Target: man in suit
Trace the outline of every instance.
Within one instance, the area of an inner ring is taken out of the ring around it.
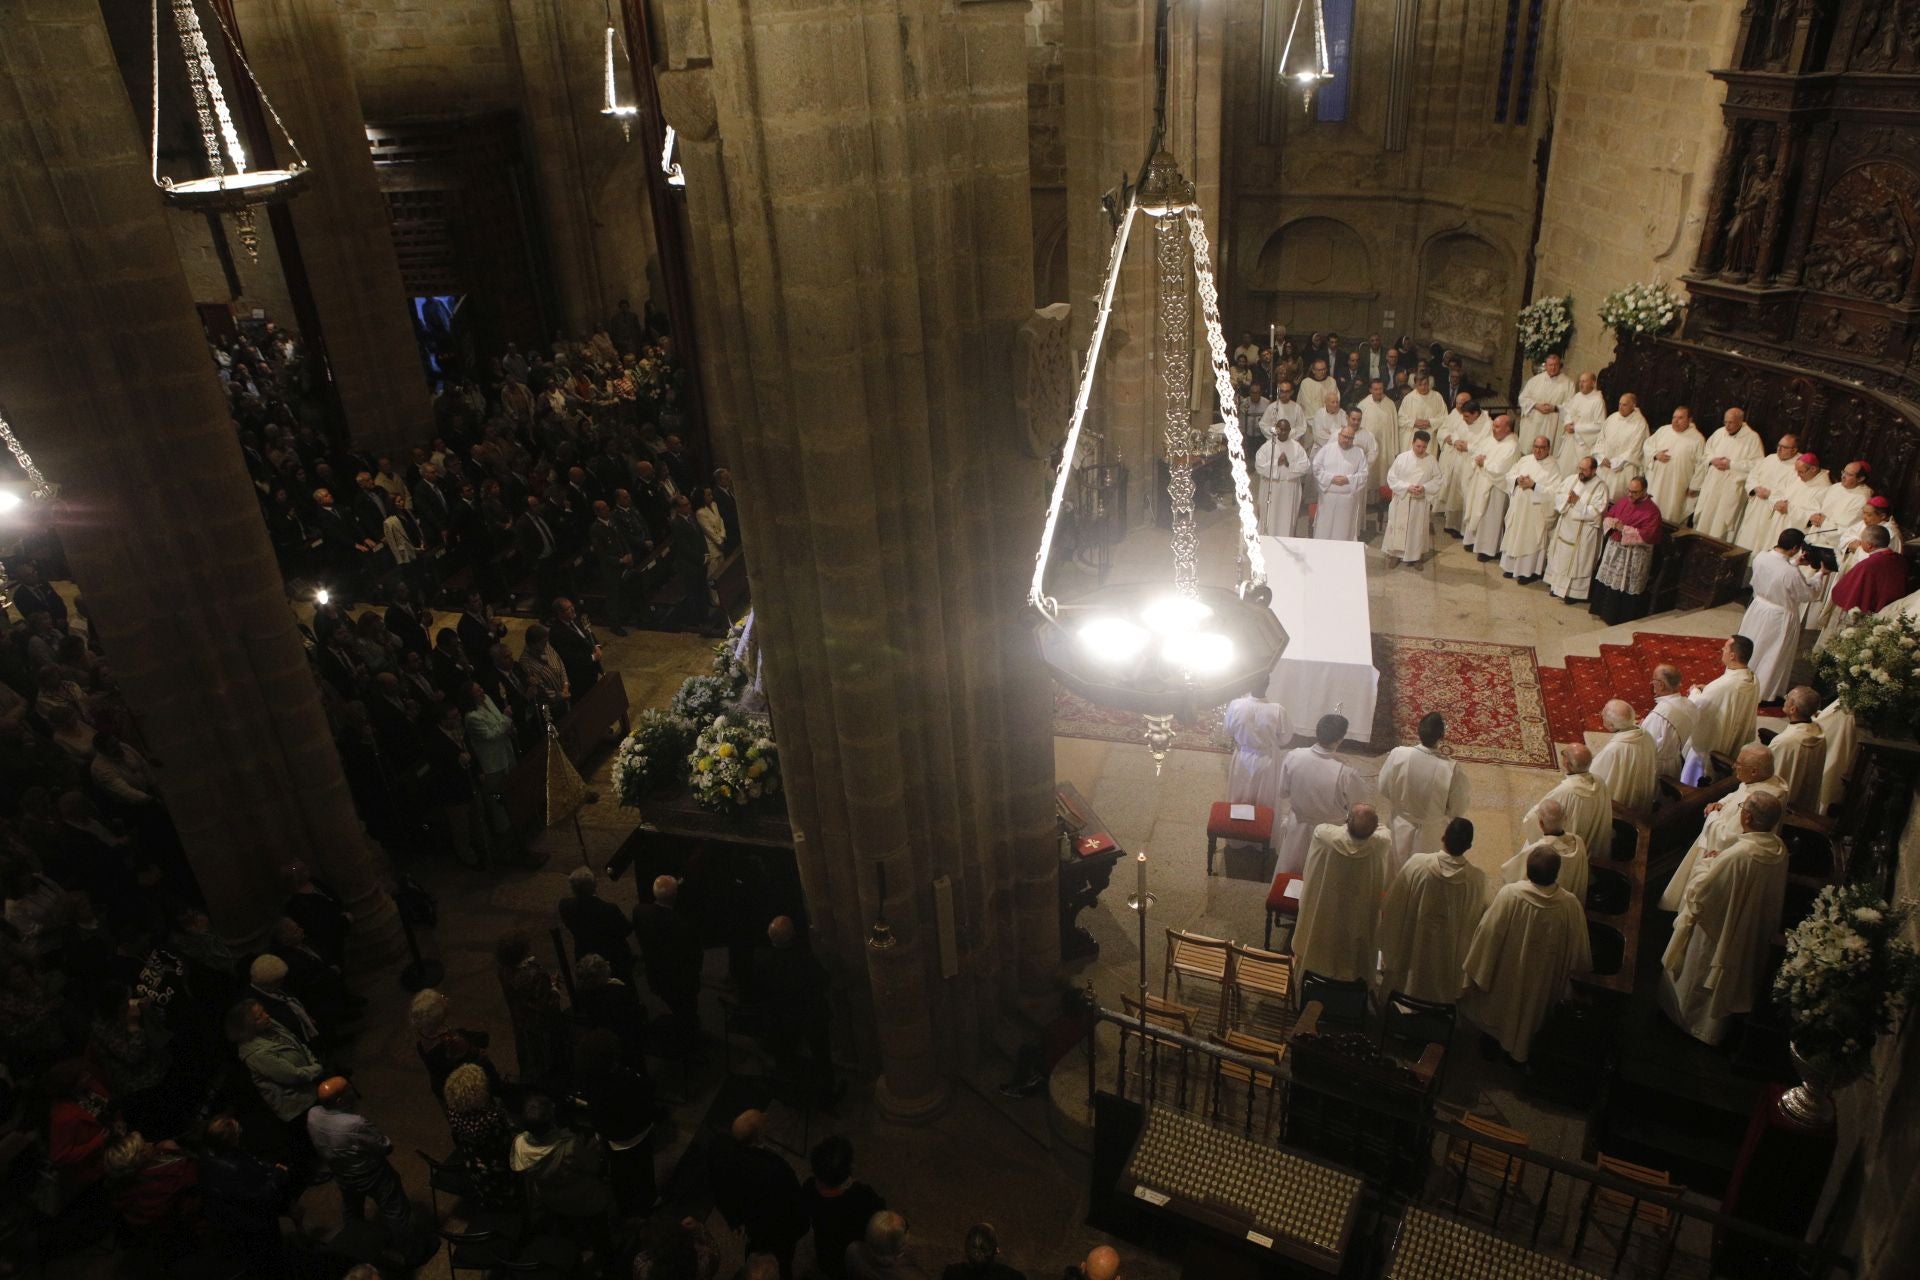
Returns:
[[[596,875],[591,868],[582,866],[573,870],[569,876],[570,896],[557,904],[560,919],[574,940],[576,961],[585,955],[599,955],[607,960],[617,978],[630,982],[634,966],[634,956],[627,940],[633,931],[633,924],[620,908],[598,897]]]
[[[468,592],[465,606],[457,625],[457,633],[469,657],[476,666],[483,666],[493,645],[505,636],[507,630],[504,622],[495,617],[478,590]]]
[[[681,438],[675,434],[669,434],[664,437],[664,450],[660,459],[678,492],[683,495],[693,495],[696,478],[691,458],[685,453]]]
[[[633,503],[640,513],[648,528],[652,541],[659,542],[665,541],[672,512],[671,501],[664,487],[657,478],[653,463],[643,459],[633,464],[633,483],[630,490]]]
[[[605,501],[596,501],[593,506],[594,519],[588,531],[588,548],[593,568],[605,600],[612,633],[623,636],[627,633],[624,623],[632,614],[628,577],[635,569],[635,556],[625,537],[612,519],[612,510]]]
[[[694,518],[690,501],[683,495],[675,499],[669,534],[669,562],[672,576],[681,586],[683,594],[672,619],[672,625],[699,630],[707,621],[712,606],[708,595],[706,568],[706,538]]]
[[[536,594],[541,601],[549,600],[563,592],[564,564],[558,535],[548,519],[546,504],[537,494],[526,497],[526,510],[514,524],[515,543],[520,562],[535,580]]]
[[[555,612],[549,640],[566,670],[569,684],[576,699],[583,697],[604,674],[599,643],[587,621],[579,615],[574,602],[568,598],[563,597],[555,599]]]
[[[738,513],[737,498],[732,485],[730,469],[720,468],[713,473],[713,490],[716,504],[720,511],[726,531],[722,547],[723,554],[730,554],[739,548],[741,540]]]
[[[419,464],[419,475],[412,488],[411,497],[414,512],[428,538],[430,549],[447,547],[454,520],[453,508],[441,483],[440,469],[430,461]]]
[[[38,562],[25,561],[19,567],[14,588],[14,598],[23,619],[35,612],[45,613],[56,629],[63,632],[68,629],[69,619],[67,606],[56,589],[42,581]],[[729,516],[729,530],[733,524]]]
[[[424,609],[417,606],[412,589],[401,583],[393,591],[390,604],[384,615],[384,621],[388,631],[400,641],[404,650],[426,657],[430,650],[429,630],[432,616]]]
[[[639,944],[648,986],[669,1008],[683,1043],[690,1045],[697,1042],[699,1031],[698,999],[705,952],[696,924],[679,908],[680,880],[663,874],[653,881],[653,902],[638,904],[633,913],[633,932]]]

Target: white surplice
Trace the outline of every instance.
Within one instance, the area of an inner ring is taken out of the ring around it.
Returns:
[[[1515,419],[1515,434],[1522,434],[1530,441],[1534,435],[1545,435],[1550,441],[1558,439],[1566,408],[1575,394],[1575,382],[1564,372],[1551,376],[1542,371],[1535,373],[1523,386],[1518,397],[1519,413]]]
[[[1411,563],[1419,561],[1432,549],[1432,515],[1442,500],[1445,481],[1441,465],[1431,454],[1418,458],[1410,448],[1395,459],[1387,474],[1386,483],[1392,493],[1382,548],[1386,555]],[[1424,489],[1419,496],[1409,491],[1417,485]]]
[[[1400,401],[1396,415],[1399,447],[1392,456],[1398,457],[1398,452],[1412,447],[1415,432],[1426,429],[1430,437],[1430,455],[1437,456],[1438,434],[1446,419],[1448,408],[1446,401],[1437,391],[1430,390],[1424,394],[1411,389]]]
[[[1817,813],[1823,814],[1843,795],[1858,749],[1858,728],[1855,716],[1836,700],[1822,709],[1815,717],[1826,741],[1826,758],[1822,771]]]
[[[1765,455],[1765,449],[1756,430],[1744,425],[1736,433],[1723,426],[1709,438],[1703,450],[1692,487],[1698,490],[1693,512],[1695,529],[1708,536],[1725,541],[1730,540],[1738,525],[1746,499],[1747,475]],[[1723,459],[1727,464],[1724,470],[1717,465]]]
[[[1624,496],[1629,481],[1642,473],[1644,447],[1648,440],[1649,428],[1644,415],[1636,408],[1631,415],[1623,415],[1617,411],[1608,417],[1603,425],[1599,442],[1594,452],[1599,475],[1607,481],[1611,492],[1616,496]]]
[[[1389,870],[1390,843],[1385,832],[1377,830],[1365,840],[1356,840],[1343,823],[1325,823],[1314,829],[1303,875],[1304,884],[1292,943],[1295,967],[1341,981],[1372,980],[1376,971],[1376,929]]]
[[[1786,523],[1788,527],[1799,528],[1810,535],[1815,531],[1809,524],[1814,515],[1820,513],[1828,490],[1837,487],[1827,472],[1821,469],[1808,479],[1801,479],[1796,475],[1796,482],[1788,494],[1789,506]]]
[[[1729,846],[1742,836],[1742,808],[1746,799],[1755,794],[1766,794],[1785,803],[1788,791],[1787,781],[1777,774],[1752,783],[1743,783],[1721,800],[1714,803],[1704,815],[1701,832],[1690,846],[1662,893],[1657,905],[1664,911],[1678,911],[1688,884],[1706,862],[1709,853]]]
[[[1497,555],[1505,522],[1507,499],[1504,477],[1523,455],[1518,436],[1510,432],[1504,440],[1496,439],[1490,433],[1468,459],[1468,484],[1462,527],[1465,548],[1483,555]]]
[[[1292,538],[1301,506],[1302,482],[1312,467],[1308,455],[1297,439],[1280,440],[1269,437],[1256,454],[1254,470],[1260,482],[1259,505],[1259,528],[1262,535]]]
[[[1367,798],[1365,780],[1332,752],[1316,744],[1309,749],[1288,751],[1280,766],[1280,791],[1289,809],[1280,834],[1276,872],[1299,873],[1303,867],[1315,826],[1344,821],[1350,806]]]
[[[1532,851],[1539,848],[1549,848],[1561,860],[1556,884],[1584,903],[1590,879],[1590,858],[1586,841],[1576,833],[1569,831],[1557,836],[1543,836],[1527,841],[1518,852],[1501,865],[1501,877],[1504,884],[1518,883],[1526,878],[1526,861]]]
[[[1415,999],[1444,1003],[1457,1001],[1463,984],[1464,963],[1475,932],[1491,898],[1486,875],[1464,858],[1441,852],[1415,853],[1388,883],[1377,936],[1381,960],[1380,986],[1384,993],[1400,992]]]
[[[1444,526],[1450,530],[1459,531],[1472,471],[1472,458],[1481,451],[1481,444],[1490,431],[1490,417],[1484,412],[1478,413],[1470,423],[1457,409],[1448,414],[1440,431],[1438,442],[1446,484],[1446,491],[1442,505]]]
[[[1268,404],[1257,421],[1258,429],[1263,436],[1270,439],[1276,436],[1279,422],[1286,421],[1292,425],[1291,439],[1297,442],[1303,440],[1308,416],[1305,407],[1296,399],[1283,402],[1273,401]]]
[[[1262,805],[1274,810],[1276,819],[1281,807],[1280,764],[1293,736],[1288,714],[1280,704],[1249,695],[1231,700],[1224,711],[1224,725],[1235,746],[1229,764],[1227,797],[1230,803]]]
[[[1787,525],[1788,513],[1776,510],[1777,505],[1788,500],[1792,488],[1798,481],[1795,458],[1783,459],[1774,454],[1756,461],[1748,473],[1745,484],[1746,502],[1732,541],[1755,555],[1771,550],[1777,543],[1779,534]]]
[[[1578,474],[1580,458],[1596,455],[1607,414],[1603,395],[1597,390],[1589,392],[1576,392],[1564,406],[1559,431],[1555,438],[1553,457],[1557,469],[1563,477]]]
[[[1610,799],[1634,813],[1644,815],[1651,811],[1657,794],[1657,767],[1658,745],[1646,728],[1638,725],[1614,732],[1594,756],[1590,772],[1606,784]]]
[[[1398,746],[1390,752],[1378,778],[1378,791],[1391,810],[1390,824],[1396,868],[1416,849],[1437,849],[1449,820],[1465,815],[1472,796],[1466,772],[1454,761],[1422,744]]]
[[[1818,525],[1810,515],[1806,527],[1808,540],[1826,546],[1837,547],[1841,532],[1858,520],[1866,502],[1873,496],[1873,487],[1863,482],[1850,489],[1836,481],[1820,492],[1817,511]]]
[[[1468,1019],[1493,1036],[1514,1059],[1526,1062],[1533,1037],[1554,1007],[1570,993],[1571,977],[1591,971],[1592,962],[1585,912],[1581,901],[1557,885],[1543,887],[1526,881],[1501,887],[1475,933],[1465,964],[1466,991],[1460,1004]]]
[[[1549,543],[1556,517],[1559,474],[1550,456],[1544,460],[1529,454],[1516,462],[1503,480],[1509,501],[1506,522],[1500,543],[1500,567],[1509,576],[1530,578],[1544,573]],[[1521,485],[1522,480],[1531,481],[1530,487]]]
[[[1311,457],[1322,447],[1336,439],[1346,423],[1346,416],[1343,410],[1327,411],[1322,407],[1317,407],[1308,415],[1307,422],[1309,437],[1301,441]]]
[[[1823,728],[1815,721],[1788,724],[1768,744],[1773,753],[1776,774],[1787,781],[1788,787],[1787,802],[1790,808],[1809,814],[1818,814],[1821,810],[1821,790],[1828,746]]]
[[[1612,834],[1611,796],[1604,782],[1588,773],[1567,775],[1524,815],[1521,828],[1526,838],[1535,840],[1545,834],[1538,818],[1540,806],[1548,800],[1558,800],[1563,808],[1565,830],[1580,835],[1595,858],[1604,858],[1610,855]]]
[[[1364,512],[1369,473],[1368,455],[1357,445],[1343,449],[1336,438],[1321,448],[1313,458],[1313,473],[1318,491],[1318,507],[1313,524],[1313,538],[1357,541]],[[1346,484],[1340,486],[1333,483],[1336,477],[1345,477]]]
[[[1780,928],[1789,864],[1783,842],[1773,832],[1747,832],[1704,865],[1687,886],[1662,962],[1663,971],[1658,1003],[1671,1019],[1703,1043],[1718,1044],[1724,1039],[1733,1017],[1754,1008],[1771,949],[1771,937]]]
[[[1546,582],[1551,594],[1557,598],[1579,601],[1587,601],[1600,553],[1603,535],[1602,521],[1611,501],[1606,481],[1598,475],[1589,480],[1581,480],[1577,474],[1565,478],[1557,491],[1558,519],[1550,540],[1546,571]]]
[[[1692,487],[1705,441],[1696,428],[1678,432],[1670,422],[1655,431],[1642,449],[1642,467],[1650,493],[1665,522],[1676,525],[1684,525],[1692,507],[1687,491]],[[1664,452],[1669,459],[1662,463],[1657,456]]]
[[[1756,740],[1757,685],[1751,668],[1727,669],[1706,686],[1689,692],[1689,696],[1700,714],[1689,742],[1683,780],[1703,776],[1707,759],[1715,752],[1731,756],[1741,747]]]
[[[1329,393],[1339,394],[1339,387],[1330,374],[1325,380],[1317,380],[1310,375],[1302,378],[1297,389],[1295,399],[1307,409],[1310,417],[1323,411],[1325,396]],[[1344,413],[1341,424],[1344,425]]]
[[[1754,676],[1758,701],[1775,702],[1787,690],[1800,638],[1804,607],[1820,598],[1820,586],[1787,556],[1776,548],[1752,559],[1753,598],[1739,625],[1738,633],[1747,637],[1755,646],[1748,664]]]
[[[1392,399],[1384,395],[1376,401],[1370,394],[1361,399],[1356,406],[1361,415],[1360,429],[1371,435],[1376,443],[1375,449],[1370,455],[1370,483],[1377,487],[1382,481],[1383,467],[1410,445],[1410,441],[1401,441],[1398,428],[1397,406]]]
[[[1660,696],[1641,724],[1656,740],[1656,766],[1659,776],[1678,780],[1683,769],[1686,751],[1696,731],[1700,715],[1699,708],[1684,694],[1675,693]]]

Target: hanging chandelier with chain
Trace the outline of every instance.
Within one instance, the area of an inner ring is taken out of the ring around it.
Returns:
[[[624,45],[619,37],[610,0],[605,5],[606,18],[604,72],[604,103],[600,114],[618,120],[626,140],[631,141],[633,121],[639,112],[636,104],[621,104],[619,100],[616,54],[616,44],[621,46],[619,57],[625,59]]]

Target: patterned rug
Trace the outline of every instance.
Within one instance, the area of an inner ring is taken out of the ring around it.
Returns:
[[[1654,667],[1668,662],[1682,671],[1684,688],[1707,683],[1722,673],[1722,638],[1634,632],[1628,645],[1602,644],[1599,657],[1568,656],[1565,668],[1541,668],[1539,678],[1554,742],[1578,742],[1586,730],[1600,731],[1599,711],[1606,701],[1622,697],[1643,717],[1652,708],[1651,674]]]
[[[1448,720],[1448,743],[1456,760],[1553,769],[1555,762],[1533,649],[1527,646],[1380,635],[1373,635],[1373,660],[1381,676],[1371,743],[1350,748],[1362,754],[1383,754],[1393,746],[1417,742],[1417,721],[1426,711],[1438,711]],[[1144,725],[1140,716],[1097,707],[1056,685],[1054,725],[1055,735],[1102,741],[1140,743]],[[1213,709],[1195,722],[1177,724],[1176,749],[1230,753],[1221,709]]]

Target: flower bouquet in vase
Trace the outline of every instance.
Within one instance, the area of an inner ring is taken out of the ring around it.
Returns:
[[[735,713],[718,715],[699,732],[690,759],[689,786],[698,804],[718,812],[738,815],[781,789],[778,750],[770,735],[769,723],[764,717]]]
[[[637,725],[618,747],[612,766],[612,777],[619,804],[638,807],[645,799],[683,781],[688,757],[697,735],[697,727],[693,721],[668,711],[650,709],[642,713]]]
[[[1522,308],[1517,317],[1517,335],[1522,350],[1528,361],[1539,361],[1551,352],[1564,350],[1573,328],[1572,298],[1568,295],[1541,298]]]

